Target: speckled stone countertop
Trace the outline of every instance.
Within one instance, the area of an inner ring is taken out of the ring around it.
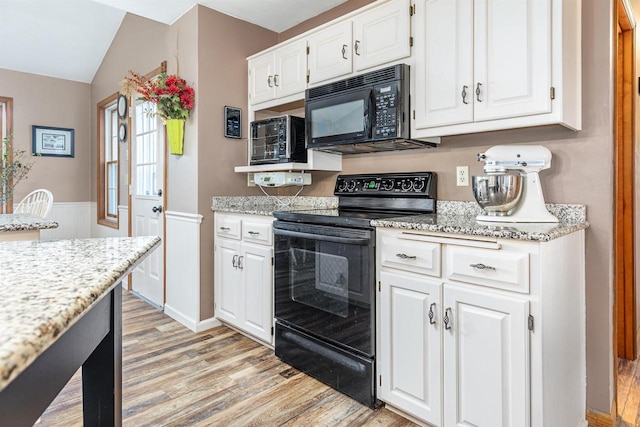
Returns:
[[[329,209],[336,208],[338,204],[338,197],[290,196],[222,196],[220,197],[213,197],[211,209],[214,211],[272,216],[274,211],[289,210],[322,209]]]
[[[481,208],[474,202],[438,201],[436,218],[432,215],[418,215],[378,220],[372,220],[371,225],[378,227],[393,228],[462,235],[479,236],[534,241],[548,241],[576,231],[588,228],[589,224],[586,220],[586,207],[582,205],[556,204],[546,204],[547,209],[559,219],[560,223],[481,223],[476,221],[476,216],[482,212]]]
[[[53,229],[58,227],[58,223],[54,221],[31,214],[22,213],[18,214],[0,214],[0,232],[25,231],[47,229]]]
[[[106,238],[65,240],[0,242],[0,367],[0,391],[48,348],[62,333],[73,325],[86,311],[109,291],[147,255],[160,244],[160,237],[138,237],[134,238]]]

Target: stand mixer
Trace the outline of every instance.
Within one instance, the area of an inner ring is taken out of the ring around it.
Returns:
[[[476,219],[481,222],[510,222],[533,223],[557,223],[558,219],[550,213],[546,209],[538,172],[550,167],[552,155],[548,149],[540,145],[501,145],[489,148],[486,152],[478,154],[477,159],[484,162],[484,172],[488,175],[505,175],[513,171],[517,172],[522,178],[522,192],[516,206],[505,214],[491,213],[478,215]],[[480,202],[476,193],[476,199]]]

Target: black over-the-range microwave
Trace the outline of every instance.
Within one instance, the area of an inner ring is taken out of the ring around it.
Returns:
[[[305,115],[307,148],[340,153],[357,153],[406,149],[436,146],[430,142],[410,139],[409,111],[410,107],[410,69],[406,63],[393,66],[305,90]]]

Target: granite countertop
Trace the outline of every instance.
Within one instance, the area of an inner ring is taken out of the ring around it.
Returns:
[[[36,215],[25,213],[20,213],[18,214],[0,214],[0,232],[28,231],[46,229],[53,229],[58,227],[58,223],[54,221]]]
[[[338,202],[338,197],[290,196],[221,196],[212,198],[212,210],[222,212],[249,214],[268,216],[273,216],[273,212],[285,210],[329,209],[337,208]]]
[[[569,204],[546,204],[547,209],[559,219],[560,223],[478,223],[475,217],[483,211],[475,201],[438,201],[437,203],[437,215],[415,215],[402,217],[372,220],[371,225],[375,227],[414,230],[455,235],[478,236],[535,241],[548,241],[589,227],[586,217],[586,209],[585,205]],[[337,208],[338,197],[305,197],[224,196],[212,198],[212,210],[224,212],[272,216],[275,211],[293,210],[332,209]]]
[[[376,227],[402,229],[472,236],[479,236],[532,241],[548,241],[576,231],[588,228],[589,224],[586,220],[586,207],[582,205],[558,204],[546,204],[547,209],[559,219],[560,223],[479,223],[475,217],[483,211],[475,202],[456,202],[438,201],[437,208],[437,215],[418,215],[386,219],[373,220],[371,224]]]
[[[160,244],[160,237],[136,237],[132,238],[104,238],[65,240],[0,242],[0,307],[0,391],[27,367],[85,312],[108,292],[146,256]]]

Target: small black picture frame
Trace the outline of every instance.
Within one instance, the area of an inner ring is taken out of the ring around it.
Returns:
[[[242,128],[241,119],[242,113],[240,108],[225,106],[224,109],[224,136],[228,138],[241,139],[241,126]]]
[[[74,130],[75,129],[32,125],[32,155],[63,157],[74,157]]]
[[[119,124],[118,131],[118,138],[121,143],[125,143],[127,140],[127,128],[126,124],[123,122]]]

